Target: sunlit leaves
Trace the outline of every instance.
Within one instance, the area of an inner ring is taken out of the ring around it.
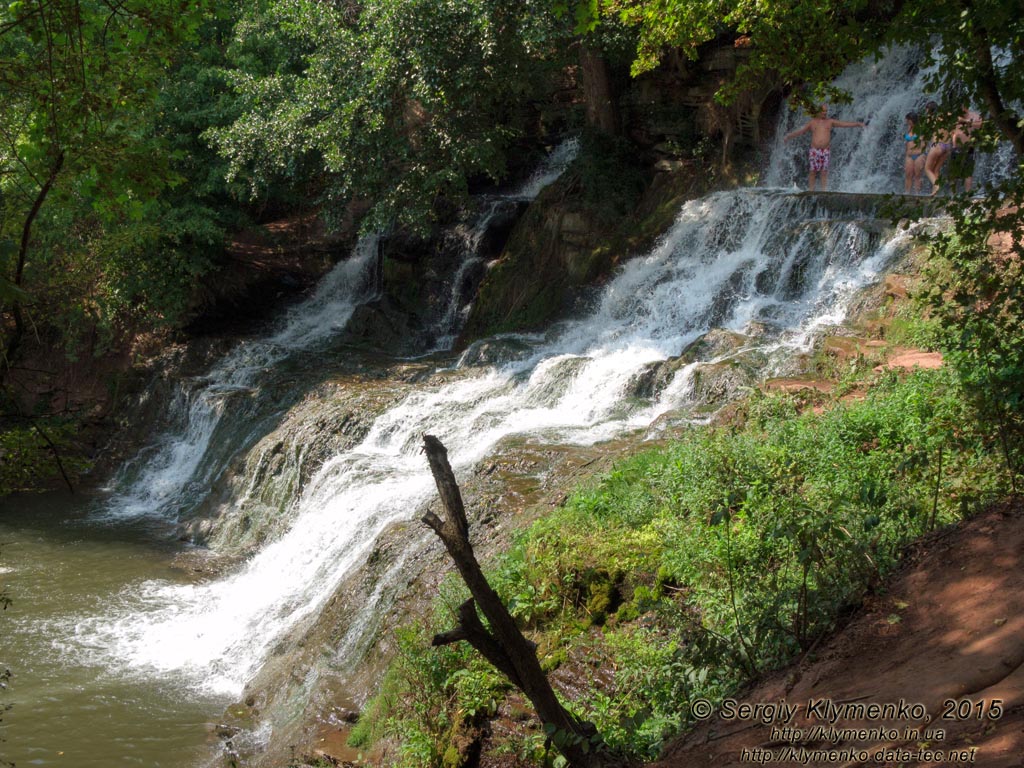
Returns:
[[[290,0],[266,2],[251,10],[237,27],[232,83],[247,105],[243,115],[228,128],[211,131],[210,136],[230,162],[232,175],[249,181],[255,194],[282,178],[299,178],[302,173],[319,174],[328,185],[324,200],[343,203],[356,198],[374,203],[366,226],[380,228],[395,222],[416,225],[426,221],[438,196],[458,198],[466,193],[467,179],[474,175],[502,176],[509,141],[520,129],[521,110],[545,86],[543,75],[548,72],[554,17],[543,3],[514,5],[490,0],[375,0],[361,4],[358,11],[323,3]]]

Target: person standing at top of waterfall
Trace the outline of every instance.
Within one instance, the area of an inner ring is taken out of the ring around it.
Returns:
[[[905,147],[904,167],[905,175],[905,194],[920,193],[924,176],[925,159],[928,151],[928,142],[915,132],[915,125],[918,120],[918,113],[910,112],[905,116],[906,130],[903,136]]]
[[[951,131],[939,128],[935,131],[926,157],[925,174],[932,186],[931,195],[936,195],[940,189],[939,176],[944,166],[950,157],[954,146],[953,135]],[[945,122],[946,116],[940,115],[938,104],[931,100],[925,107],[929,119],[936,122]]]
[[[811,146],[809,152],[809,170],[808,189],[814,192],[816,180],[820,174],[820,187],[822,191],[827,190],[830,159],[830,148],[833,128],[840,128],[865,127],[867,123],[858,121],[842,121],[828,117],[828,104],[822,104],[817,115],[801,128],[791,132],[784,137],[784,143],[806,132],[811,132]]]

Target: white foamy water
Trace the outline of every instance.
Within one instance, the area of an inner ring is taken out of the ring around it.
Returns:
[[[125,591],[119,605],[105,607],[106,616],[82,619],[77,626],[78,639],[96,654],[141,671],[184,673],[209,690],[238,693],[283,634],[316,613],[343,576],[365,557],[375,538],[391,522],[410,519],[435,490],[420,448],[423,433],[435,434],[448,446],[455,471],[463,471],[486,456],[505,437],[521,434],[558,442],[592,443],[649,424],[667,410],[686,405],[687,387],[670,385],[658,400],[644,403],[632,396],[632,383],[651,364],[678,354],[687,343],[714,326],[741,330],[754,320],[780,328],[773,345],[799,347],[813,328],[842,316],[844,301],[876,275],[894,250],[847,217],[832,220],[812,197],[768,191],[749,190],[715,195],[687,204],[663,241],[650,255],[630,262],[606,288],[593,314],[563,325],[549,340],[537,342],[523,359],[481,369],[475,377],[414,393],[378,418],[361,444],[327,461],[296,503],[290,530],[258,552],[233,575],[205,584],[184,586],[153,582]]]
[[[578,155],[580,148],[579,138],[570,137],[554,147],[539,168],[519,187],[506,196],[522,200],[531,200],[537,197],[542,190],[559,178]]]
[[[773,189],[719,193],[684,205],[673,227],[648,255],[629,261],[605,287],[589,316],[554,327],[545,337],[516,337],[520,351],[511,362],[476,368],[458,382],[419,389],[378,417],[362,443],[328,460],[293,505],[290,528],[229,575],[207,583],[183,586],[155,580],[126,590],[100,613],[75,618],[68,649],[127,673],[185,676],[201,688],[237,695],[285,634],[314,617],[346,573],[365,559],[379,533],[391,522],[412,520],[436,491],[420,447],[423,433],[436,434],[448,447],[455,472],[465,472],[509,436],[528,435],[537,440],[588,444],[650,426],[667,411],[686,407],[692,396],[692,375],[697,364],[684,366],[653,401],[637,397],[635,383],[652,365],[673,357],[712,327],[746,331],[755,322],[764,341],[755,341],[771,360],[784,350],[806,349],[817,329],[840,321],[857,290],[874,280],[907,241],[905,233],[885,240],[874,226],[864,226],[848,211],[832,209],[830,200]],[[844,187],[862,189],[876,178],[890,178],[889,159],[874,153],[843,178]],[[358,645],[358,627],[347,632],[346,648]],[[772,171],[782,178],[787,160],[777,156]],[[479,345],[466,352],[462,366],[478,358]]]
[[[912,48],[899,47],[888,50],[879,61],[863,62],[850,66],[834,84],[852,94],[852,103],[830,105],[829,116],[846,121],[869,121],[866,128],[838,128],[833,131],[829,188],[837,191],[879,193],[902,193],[904,189],[905,117],[910,112],[924,113],[925,104],[938,97],[926,90],[926,81],[935,68],[923,68],[921,54]],[[805,188],[807,184],[809,133],[783,144],[785,134],[805,124],[810,117],[799,110],[783,108],[771,154],[772,160],[765,181],[768,186]],[[1012,148],[1006,142],[994,153],[978,152],[975,176],[977,184],[982,185],[1005,177],[1012,169]],[[923,192],[931,191],[926,180]]]
[[[247,406],[257,393],[267,370],[292,356],[312,349],[343,331],[356,307],[374,297],[373,268],[379,237],[361,237],[350,258],[338,264],[319,284],[313,296],[289,309],[275,331],[265,338],[241,342],[204,376],[183,382],[176,389],[168,412],[176,425],[121,471],[111,484],[112,495],[96,516],[112,520],[148,517],[176,520],[206,498],[212,482],[237,450],[259,438],[266,428]],[[478,246],[503,200],[530,200],[561,175],[578,153],[579,141],[572,137],[557,145],[527,182],[509,194],[490,201],[465,237],[464,259],[454,278],[448,307],[439,324],[439,349],[449,349],[470,306],[461,289],[466,272],[479,263]],[[243,422],[250,425],[249,432],[237,429]],[[233,406],[238,409],[230,419],[225,418]]]
[[[112,484],[114,492],[97,515],[113,520],[149,516],[176,519],[181,512],[201,499],[230,456],[238,437],[228,441],[218,432],[231,401],[255,393],[266,371],[290,356],[315,348],[318,344],[342,331],[357,306],[372,297],[371,267],[376,256],[377,237],[365,237],[358,242],[351,257],[337,265],[321,282],[312,297],[289,309],[276,331],[263,339],[241,342],[203,377],[183,382],[176,390],[170,411],[179,428],[164,435],[137,460],[124,469]]]

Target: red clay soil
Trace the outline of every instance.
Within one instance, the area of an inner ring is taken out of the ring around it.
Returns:
[[[909,370],[914,368],[935,369],[942,366],[943,359],[940,352],[925,352],[917,350],[910,350],[900,349],[893,352],[886,362],[875,367],[875,372],[893,368],[900,368]]]
[[[734,698],[740,704],[783,703],[799,707],[790,723],[769,725],[742,717],[738,704],[731,718],[724,718],[721,710],[691,733],[668,747],[656,768],[696,768],[749,765],[871,765],[922,767],[973,765],[995,768],[1024,767],[1024,503],[1016,502],[984,514],[951,530],[934,535],[917,544],[882,596],[872,598],[844,629],[813,650],[809,657]],[[853,707],[834,723],[835,729],[876,729],[874,733],[831,732],[825,707],[812,704],[828,698],[837,705],[866,705],[862,712]],[[897,704],[882,720],[866,709],[868,704]],[[920,720],[921,712],[908,709],[921,704],[931,721]],[[800,730],[799,734],[782,730],[787,726]]]

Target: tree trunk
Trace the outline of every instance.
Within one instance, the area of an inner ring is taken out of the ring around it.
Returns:
[[[1021,128],[1019,116],[1006,107],[1000,92],[998,76],[992,58],[987,36],[982,32],[976,42],[976,50],[979,69],[978,87],[991,114],[991,119],[1002,133],[1011,143],[1018,158],[1024,157],[1024,132]]]
[[[601,743],[594,725],[578,720],[561,706],[537,659],[535,645],[520,632],[512,616],[487,581],[477,561],[468,536],[468,525],[460,492],[447,458],[447,450],[435,436],[424,435],[424,449],[445,510],[445,521],[430,511],[422,519],[437,533],[454,561],[473,598],[460,605],[457,625],[453,630],[434,636],[432,645],[438,646],[466,640],[529,698],[548,730],[553,729],[553,741],[572,766],[586,768],[609,765],[607,752],[597,751]],[[490,630],[484,627],[477,614],[477,605],[490,625]]]
[[[580,50],[580,64],[587,123],[591,127],[610,135],[616,135],[618,131],[618,119],[613,98],[607,63],[601,54],[583,43]]]
[[[53,185],[63,165],[65,156],[62,149],[58,154],[47,178],[40,189],[36,197],[23,225],[21,239],[13,284],[20,289],[22,284],[24,269],[31,237],[31,232],[34,221]],[[4,370],[11,364],[20,346],[24,333],[24,320],[19,299],[15,298],[12,304],[12,311],[15,327],[4,353],[6,363]]]
[[[992,58],[990,36],[987,30],[977,20],[978,15],[972,0],[966,0],[963,11],[969,15],[971,26],[968,31],[968,38],[973,45],[977,61],[977,85],[978,93],[982,98],[990,111],[992,121],[1001,132],[1011,143],[1018,158],[1024,157],[1024,132],[1020,124],[1020,116],[1006,105],[1000,89],[1000,78]]]

